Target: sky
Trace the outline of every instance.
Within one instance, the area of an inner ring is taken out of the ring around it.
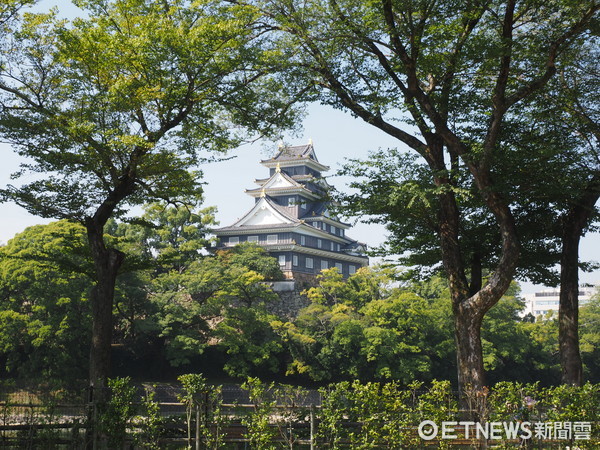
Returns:
[[[351,180],[335,176],[335,172],[340,168],[346,158],[366,158],[369,151],[396,147],[400,143],[381,131],[344,112],[323,105],[313,105],[308,108],[300,136],[283,136],[286,144],[297,145],[305,144],[312,140],[319,161],[330,167],[328,182],[337,188],[343,190]],[[243,146],[229,154],[234,157],[226,161],[207,164],[201,168],[204,174],[205,206],[218,206],[217,219],[222,227],[230,225],[249,210],[254,203],[254,199],[244,193],[245,189],[255,188],[254,179],[268,177],[268,170],[260,164],[260,160],[271,156],[277,151],[277,142],[271,144],[259,143]],[[5,243],[17,233],[24,230],[28,226],[49,221],[31,215],[17,205],[10,203],[0,204],[0,244]],[[370,224],[357,223],[348,233],[349,236],[373,247],[385,242],[386,232],[383,226]],[[10,174],[17,170],[21,160],[8,145],[0,143],[0,186],[2,187],[11,182]],[[580,257],[582,261],[597,260],[600,249],[600,233],[593,233],[583,238],[580,248]],[[600,271],[580,275],[580,282],[594,283],[600,281]],[[58,3],[62,9],[67,3],[54,0],[42,0],[38,7],[43,9]],[[542,288],[529,283],[521,283],[522,293],[530,293]]]

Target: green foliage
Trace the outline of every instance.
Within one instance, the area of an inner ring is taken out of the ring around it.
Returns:
[[[88,297],[91,281],[89,276],[92,271],[85,232],[82,226],[65,221],[30,227],[10,240],[6,246],[0,248],[0,318],[2,332],[0,336],[0,351],[4,356],[6,370],[11,374],[42,382],[69,384],[85,377],[90,321],[90,311]]]
[[[600,400],[600,386],[587,383],[580,387],[569,385],[562,385],[546,389],[542,394],[548,404],[549,408],[547,412],[548,419],[552,421],[563,422],[588,421],[594,423],[597,427],[600,416],[600,412],[598,408]]]
[[[22,7],[33,4],[37,1],[35,0],[3,0],[0,4],[0,37],[3,38],[5,33],[7,32],[8,26],[16,18],[17,14]]]
[[[442,448],[454,448],[452,440],[442,438],[429,442],[423,441],[415,431],[423,420],[433,421],[441,428],[443,422],[473,420],[481,425],[506,422],[517,425],[527,421],[534,433],[547,425],[551,428],[564,423],[587,423],[591,425],[590,439],[575,439],[575,427],[570,440],[553,437],[543,441],[534,435],[531,440],[520,445],[543,448],[577,445],[580,449],[596,449],[600,441],[600,385],[588,383],[581,387],[565,385],[545,388],[538,383],[501,382],[484,389],[471,392],[467,410],[458,411],[457,394],[446,380],[425,384],[416,382],[403,386],[396,382],[361,382],[357,380],[334,383],[319,389],[320,402],[308,412],[307,390],[297,387],[264,382],[256,378],[250,378],[241,386],[249,393],[250,408],[238,408],[223,414],[221,410],[221,386],[210,385],[201,374],[185,374],[179,380],[182,392],[178,399],[189,409],[189,444],[193,449],[194,425],[199,424],[201,448],[212,449],[225,448],[223,429],[224,422],[241,423],[247,427],[245,437],[250,448],[257,449],[296,448],[299,437],[306,438],[309,417],[316,433],[313,444],[320,449],[420,448],[427,445]],[[157,403],[149,391],[138,409],[135,404],[135,391],[128,379],[115,379],[111,381],[112,397],[101,417],[108,448],[121,448],[124,441],[144,448],[157,448],[160,422]],[[23,444],[52,448],[60,437],[54,428],[33,435],[32,431],[36,425],[64,423],[64,417],[56,407],[67,400],[60,391],[48,395],[32,391],[26,401],[22,390],[16,391],[20,396],[17,401],[14,389],[4,389],[0,417],[4,424],[16,423],[31,425],[22,434]],[[515,448],[515,440],[503,438],[493,440],[493,448]],[[30,404],[27,408],[19,407],[20,418],[15,417],[15,402]],[[173,423],[180,423],[180,417],[172,417]],[[481,440],[474,446],[490,444]],[[473,411],[481,415],[467,418]],[[114,414],[107,423],[109,413]],[[475,434],[473,425],[471,437]]]
[[[136,425],[138,429],[135,434],[135,442],[140,445],[145,449],[157,450],[161,448],[159,441],[162,432],[163,418],[160,412],[160,405],[155,399],[155,391],[145,387],[145,394],[141,402],[139,415],[136,418]]]
[[[138,411],[135,401],[136,389],[131,384],[130,378],[127,377],[123,378],[108,379],[108,387],[110,391],[109,400],[102,405],[102,409],[99,413],[100,431],[106,436],[108,444],[112,448],[122,448],[127,437],[135,416]]]
[[[283,89],[274,89],[278,82],[263,69],[271,54],[263,46],[265,41],[252,32],[256,16],[252,8],[231,6],[208,0],[197,2],[177,0],[166,6],[162,1],[96,0],[77,2],[89,15],[66,23],[57,19],[53,13],[26,16],[21,29],[14,33],[7,49],[1,55],[2,81],[0,88],[4,107],[0,122],[0,131],[20,153],[29,156],[30,162],[24,168],[45,174],[44,179],[3,190],[3,194],[40,216],[83,220],[108,199],[119,202],[110,206],[118,217],[128,205],[140,204],[153,199],[168,199],[175,202],[192,200],[200,191],[198,173],[190,170],[203,160],[198,149],[229,150],[245,136],[241,128],[268,133],[283,123],[290,125],[293,115],[279,116],[280,109],[287,105]],[[120,192],[115,188],[123,189],[127,185],[128,192]]]
[[[276,319],[274,315],[266,313],[264,309],[256,307],[251,308],[239,307],[234,307],[224,312],[223,317],[214,330],[214,335],[219,341],[219,345],[228,355],[227,360],[223,368],[230,376],[245,376],[255,373],[262,373],[277,372],[279,368],[278,356],[283,350],[279,337],[273,330],[269,324]]]
[[[579,330],[581,354],[583,359],[586,377],[592,382],[596,383],[600,382],[600,298],[597,294],[589,303],[580,308],[579,319],[580,330]]]
[[[587,383],[580,387],[567,385],[544,388],[537,383],[501,382],[493,386],[490,391],[486,407],[487,419],[491,421],[519,421],[560,423],[567,422],[591,422],[591,440],[577,440],[577,446],[581,448],[596,448],[598,444],[598,434],[600,430],[597,424],[600,411],[598,407],[600,398],[600,391],[598,385]]]
[[[221,392],[221,386],[217,386],[209,385],[205,377],[201,374],[186,374],[178,377],[178,381],[182,384],[183,389],[183,393],[178,396],[178,400],[184,404],[186,408],[188,448],[192,448],[192,423],[194,422],[200,433],[200,437],[204,443],[204,448],[211,449],[217,449],[222,447],[223,443],[223,437],[221,429],[223,425],[225,418],[221,413],[221,405],[222,401]]]
[[[280,336],[289,354],[287,373],[307,376],[314,380],[323,381],[358,378],[362,381],[393,379],[406,384],[414,380],[429,381],[435,377],[453,381],[455,369],[455,349],[450,299],[446,281],[438,277],[426,281],[390,285],[390,274],[378,269],[362,269],[344,283],[335,270],[324,271],[317,286],[307,291],[311,304],[301,311],[293,321],[274,320],[270,324]],[[515,284],[495,307],[490,310],[483,322],[482,337],[484,348],[484,359],[490,382],[509,380],[529,382],[539,380],[544,384],[556,383],[558,378],[557,363],[557,325],[555,319],[532,322],[522,320],[519,315],[523,307]]]
[[[128,226],[126,233],[134,235],[127,239],[127,234],[123,237],[131,243],[143,243],[143,256],[153,258],[155,266],[155,270],[159,273],[170,271],[182,272],[194,261],[202,257],[202,252],[211,245],[208,235],[211,226],[215,225],[215,207],[199,208],[202,201],[201,197],[190,204],[180,205],[176,207],[157,202],[144,206],[144,213],[139,220],[133,222],[136,226]]]
[[[91,297],[93,318],[90,375],[92,383],[104,384],[109,374],[114,285],[125,255],[105,242],[105,227],[109,219],[123,217],[130,207],[159,199],[175,204],[192,205],[201,192],[199,165],[207,159],[202,150],[225,152],[239,144],[249,135],[266,136],[293,123],[294,114],[284,85],[268,68],[272,57],[267,40],[256,29],[257,17],[255,8],[209,0],[194,1],[178,0],[166,3],[160,0],[82,0],[75,2],[85,14],[71,21],[57,19],[57,12],[25,15],[17,28],[6,39],[3,32],[0,59],[0,134],[26,161],[12,178],[17,179],[27,173],[35,175],[19,186],[10,185],[0,189],[0,201],[14,201],[36,216],[78,221],[86,227],[94,264],[96,285]]]
[[[501,381],[511,381],[530,382],[539,381],[545,384],[553,383],[557,381],[556,363],[558,362],[556,357],[558,341],[557,326],[555,319],[551,319],[534,323],[523,321],[519,315],[524,307],[514,283],[513,288],[491,309],[484,320],[482,327],[482,344],[484,348],[484,360],[490,383]]]
[[[310,437],[309,433],[302,429],[298,430],[297,424],[308,425],[309,427],[312,413],[314,418],[314,409],[311,405],[308,409],[305,404],[309,392],[305,388],[289,385],[278,385],[273,393],[278,407],[275,421],[281,438],[283,439],[285,447],[293,448],[297,443],[298,439]]]
[[[396,383],[370,383],[362,384],[358,381],[333,384],[320,390],[323,400],[318,439],[326,444],[327,448],[339,448],[342,442],[349,441],[352,448],[362,449],[373,448],[383,445],[387,447],[407,444],[409,435],[406,428],[411,422],[410,418],[412,391],[403,389]]]
[[[255,272],[263,276],[265,280],[275,281],[284,279],[281,269],[276,259],[272,257],[268,257],[266,250],[256,244],[245,242],[232,247],[232,249],[218,252],[220,256],[228,263],[235,266],[240,266]]]
[[[280,448],[273,440],[278,438],[277,433],[279,431],[279,438],[283,439],[285,448],[293,448],[298,438],[297,433],[302,433],[296,428],[299,423],[306,424],[308,411],[299,404],[307,394],[305,389],[289,385],[277,385],[273,383],[265,384],[259,378],[248,377],[241,387],[247,391],[252,407],[251,411],[243,413],[241,423],[247,427],[245,436],[249,439],[251,448],[260,449],[271,449]]]
[[[232,375],[249,375],[252,366],[272,371],[277,369],[277,361],[272,357],[280,348],[275,335],[268,324],[275,318],[266,312],[265,304],[279,298],[265,281],[267,277],[281,275],[277,261],[256,245],[242,245],[231,250],[218,252],[213,256],[207,256],[193,262],[182,272],[170,271],[155,278],[150,299],[157,311],[156,318],[160,336],[165,339],[167,356],[173,365],[185,364],[195,355],[201,353],[210,337],[216,339],[221,347],[230,355],[225,368]]]
[[[288,373],[304,373],[316,380],[330,380],[352,378],[367,380],[392,378],[407,383],[414,378],[426,377],[436,363],[449,357],[447,345],[449,327],[447,311],[440,311],[441,303],[431,302],[401,289],[390,287],[391,275],[387,269],[373,270],[362,268],[345,282],[335,270],[323,271],[318,285],[307,292],[312,304],[300,312],[293,322],[273,321],[272,325],[290,349],[293,360],[288,364]]]
[[[276,429],[271,426],[272,416],[275,412],[276,402],[273,395],[274,385],[273,383],[266,385],[257,378],[250,377],[240,386],[244,389],[248,391],[249,399],[253,406],[252,411],[243,417],[242,424],[247,427],[246,436],[249,440],[251,447],[257,450],[272,450],[278,448],[272,441],[276,434]]]
[[[256,245],[245,245],[209,256],[201,253],[206,244],[207,224],[214,222],[211,209],[192,212],[184,208],[164,207],[154,203],[147,208],[148,212],[134,223],[108,222],[107,241],[131,256],[122,267],[115,293],[115,340],[133,360],[163,353],[172,365],[185,364],[201,353],[210,339],[230,355],[225,369],[232,375],[246,375],[255,371],[276,371],[279,366],[276,356],[281,350],[279,340],[269,324],[276,318],[266,312],[265,304],[279,299],[265,280],[281,277],[277,261]],[[85,377],[90,318],[88,296],[94,272],[83,227],[65,220],[29,228],[0,249],[0,320],[4,333],[0,333],[0,349],[6,369],[10,374],[65,384]]]

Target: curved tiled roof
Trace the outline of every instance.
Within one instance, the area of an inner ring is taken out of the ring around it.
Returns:
[[[312,144],[306,144],[308,145],[293,146],[285,147],[281,148],[277,154],[272,158],[267,161],[282,161],[299,159],[304,158],[310,158],[318,162]]]

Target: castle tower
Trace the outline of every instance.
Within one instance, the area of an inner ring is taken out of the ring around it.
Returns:
[[[255,206],[235,223],[230,226],[215,230],[222,249],[244,242],[253,242],[263,247],[273,256],[277,258],[286,278],[302,281],[314,281],[315,276],[323,269],[335,267],[346,277],[353,274],[358,268],[368,264],[364,245],[346,236],[346,231],[351,225],[342,222],[329,211],[328,204],[324,197],[329,187],[320,174],[330,169],[318,161],[311,141],[308,145],[285,147],[281,146],[273,158],[261,161],[262,165],[269,169],[269,177],[255,180],[258,188],[246,190],[247,194],[255,198]]]

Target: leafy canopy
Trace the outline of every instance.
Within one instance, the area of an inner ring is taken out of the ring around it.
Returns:
[[[201,154],[206,150],[224,151],[240,143],[247,131],[270,134],[280,125],[289,126],[294,114],[280,115],[289,102],[282,85],[264,69],[273,55],[260,31],[254,26],[256,15],[253,8],[234,6],[210,0],[193,1],[83,0],[75,3],[89,13],[89,17],[76,19],[69,23],[56,17],[56,13],[25,14],[20,28],[2,42],[6,49],[0,53],[0,135],[29,160],[17,175],[30,171],[35,175],[20,187],[10,186],[2,191],[3,198],[13,200],[34,214],[44,217],[82,219],[97,212],[99,204],[118,215],[129,205],[140,204],[154,198],[187,201],[199,193],[198,173],[190,170],[207,158]]]

